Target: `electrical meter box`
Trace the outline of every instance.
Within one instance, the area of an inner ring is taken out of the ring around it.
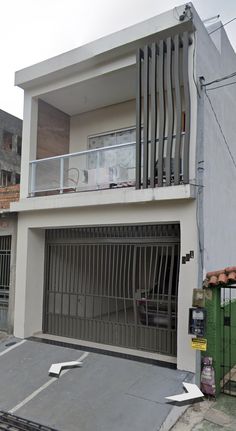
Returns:
[[[205,290],[203,289],[197,288],[199,289],[193,289],[193,293],[192,304],[193,307],[204,307],[205,305]]]
[[[205,333],[206,319],[206,310],[203,308],[190,308],[189,311],[189,328],[188,333],[199,337],[203,337]]]

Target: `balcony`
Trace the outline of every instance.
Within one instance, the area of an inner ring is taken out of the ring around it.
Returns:
[[[126,187],[136,187],[136,141],[116,145],[87,150],[74,153],[34,160],[30,162],[29,196],[41,196],[55,194],[60,194],[74,192],[92,191],[106,189],[114,189]],[[185,133],[181,133],[181,137],[178,158],[176,152],[176,134],[172,138],[172,151],[170,157],[170,177],[171,181],[169,185],[178,185],[183,183],[183,177],[182,173],[183,169],[183,157]],[[163,186],[167,185],[166,178],[166,172],[167,158],[165,150],[162,161],[162,172],[158,172],[158,159],[156,162],[154,185],[156,187],[160,178]],[[141,147],[141,172],[143,172],[143,142]],[[167,140],[166,136],[164,139],[164,149]],[[149,151],[149,164],[151,163],[150,150]],[[141,177],[141,187],[143,180],[143,174]],[[148,178],[148,183],[150,188],[150,178]],[[158,139],[156,143],[158,147]],[[150,141],[148,147],[150,147]]]
[[[119,188],[152,189],[189,184],[190,173],[194,178],[194,167],[193,163],[195,151],[192,139],[190,145],[190,92],[188,70],[188,54],[191,39],[186,31],[182,35],[176,34],[173,40],[171,35],[164,41],[145,46],[132,53],[127,65],[127,57],[123,64],[113,64],[115,59],[110,59],[114,69],[101,74],[95,69],[96,74],[73,84],[66,83],[61,87],[43,94],[39,94],[39,98],[32,103],[30,120],[33,125],[29,131],[28,147],[35,160],[26,160],[30,168],[21,195],[25,198],[29,196],[41,196]]]
[[[65,155],[36,160],[30,163],[30,185],[29,190],[30,196],[48,194],[89,191],[116,187],[135,186],[135,142],[108,147],[88,150]]]

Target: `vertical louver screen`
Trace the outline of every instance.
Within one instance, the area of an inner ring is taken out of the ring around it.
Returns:
[[[188,56],[189,46],[191,42],[190,35],[186,32],[181,35],[177,34],[164,40],[160,40],[150,46],[146,45],[143,49],[139,49],[137,53],[137,77],[136,102],[136,189],[144,188],[176,185],[189,182],[189,148],[190,126],[190,96],[189,89]]]

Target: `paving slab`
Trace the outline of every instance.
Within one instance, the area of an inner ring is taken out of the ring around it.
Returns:
[[[17,406],[16,415],[65,431],[158,431],[173,407],[165,400],[165,396],[183,392],[182,381],[188,381],[192,378],[192,374],[121,358],[90,352],[84,360],[83,367],[71,369],[58,379],[51,379],[48,375],[48,371],[52,363],[73,361],[86,353],[83,351],[30,341],[26,342],[0,357],[0,409],[9,410]],[[31,394],[35,394],[31,400]]]
[[[212,408],[204,415],[204,419],[222,427],[225,426],[229,425],[231,422],[231,421],[230,417],[226,414],[213,408]]]
[[[172,431],[215,431],[219,430],[226,431],[236,431],[236,397],[227,395],[221,393],[217,398],[217,400],[210,400],[206,399],[199,403],[194,404],[188,408],[186,412],[179,419],[171,430]]]

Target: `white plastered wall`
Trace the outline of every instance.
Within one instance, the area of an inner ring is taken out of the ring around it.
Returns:
[[[88,149],[87,143],[88,141],[88,136],[134,126],[136,121],[135,116],[136,115],[135,100],[125,102],[113,105],[71,117],[70,138],[70,153]]]
[[[29,173],[30,169],[29,162],[36,158],[37,139],[37,128],[38,106],[38,102],[37,98],[32,98],[31,94],[26,91],[24,94],[24,116],[22,136],[22,140],[23,144],[22,146],[21,167],[21,174],[20,195],[20,199],[28,197],[29,183]]]
[[[17,279],[15,309],[15,325],[14,334],[18,337],[28,337],[34,333],[42,330],[43,291],[44,273],[44,234],[46,228],[117,224],[153,223],[170,222],[180,222],[181,236],[181,257],[193,249],[197,257],[197,237],[195,201],[152,202],[143,204],[104,206],[95,209],[90,207],[86,208],[65,210],[47,210],[38,212],[24,213],[19,214],[19,231],[17,256]],[[188,309],[191,305],[193,287],[197,287],[197,259],[196,257],[184,265],[180,264],[178,314],[179,314],[178,327],[177,362],[178,368],[191,371],[195,371],[195,356],[190,344],[190,338],[188,334]]]
[[[236,170],[235,166],[236,154],[235,136],[236,132],[235,111],[236,85],[228,85],[211,90],[210,89],[233,81],[233,78],[207,87],[200,91],[199,103],[202,107],[202,115],[198,122],[199,131],[202,131],[202,138],[198,143],[202,151],[197,161],[198,173],[197,182],[204,185],[198,191],[198,195],[202,200],[202,207],[199,222],[200,230],[205,232],[202,240],[203,262],[203,279],[207,271],[212,271],[229,266],[234,266],[236,262],[236,250],[235,246],[236,230],[235,218],[236,210]],[[231,74],[236,68],[236,56],[223,28],[209,36],[206,29],[199,28],[196,37],[197,41],[196,54],[196,78],[203,76],[206,83]],[[200,26],[199,18],[195,17],[195,25]]]

